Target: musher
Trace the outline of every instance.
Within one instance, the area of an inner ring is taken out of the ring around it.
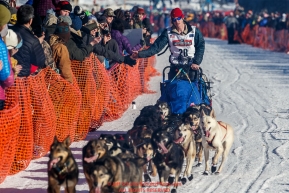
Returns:
[[[137,52],[137,51],[132,54],[132,59],[142,58],[146,58],[154,55],[161,51],[167,44],[169,48],[171,53],[169,60],[171,66],[169,74],[169,80],[173,79],[177,74],[179,75],[175,78],[186,79],[188,78],[182,73],[177,73],[181,67],[188,75],[192,81],[196,78],[196,74],[203,59],[204,52],[205,48],[205,42],[203,36],[200,31],[196,26],[192,26],[187,23],[184,19],[184,14],[180,8],[176,8],[171,11],[171,20],[173,25],[162,32],[162,33],[148,49],[141,51]]]

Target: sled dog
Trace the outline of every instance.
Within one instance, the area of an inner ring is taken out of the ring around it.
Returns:
[[[206,115],[203,110],[202,112],[201,117],[201,126],[205,135],[204,137],[203,135],[203,143],[205,158],[205,168],[204,175],[208,175],[209,173],[209,150],[211,149],[215,150],[215,154],[212,160],[213,164],[212,162],[211,172],[217,174],[221,172],[223,168],[223,165],[227,157],[233,143],[234,139],[234,133],[233,129],[229,124],[219,121],[212,117],[212,111],[210,115]],[[218,160],[221,155],[222,155],[222,161],[217,171],[217,168]]]

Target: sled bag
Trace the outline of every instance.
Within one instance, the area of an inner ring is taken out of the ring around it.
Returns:
[[[193,103],[196,105],[203,103],[202,97],[200,92],[198,88],[198,82],[191,82],[184,80],[180,80],[178,79],[171,82],[170,81],[166,81],[162,83],[161,84],[161,96],[159,100],[165,102],[167,102],[173,114],[183,114],[189,106]]]

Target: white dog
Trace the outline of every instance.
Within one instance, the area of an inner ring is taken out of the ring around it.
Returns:
[[[219,121],[218,121],[214,118],[213,117],[213,110],[209,116],[207,115],[202,111],[201,118],[201,126],[203,131],[205,135],[202,141],[204,149],[205,159],[205,168],[204,175],[208,175],[209,173],[209,150],[211,149],[215,151],[215,154],[212,160],[213,164],[212,162],[211,172],[217,174],[221,172],[223,167],[223,165],[227,157],[234,140],[234,132],[232,127],[226,123]],[[217,168],[218,158],[219,160],[220,155],[222,155],[222,161],[217,171]]]

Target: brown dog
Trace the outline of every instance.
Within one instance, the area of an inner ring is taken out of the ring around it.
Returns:
[[[48,193],[60,193],[60,190],[61,186],[65,187],[65,192],[73,193],[77,192],[75,188],[78,181],[79,170],[76,162],[69,147],[70,143],[70,140],[69,135],[63,142],[59,142],[56,136],[54,139],[54,141],[52,145],[51,144],[48,166]]]
[[[174,142],[182,146],[185,154],[186,160],[186,167],[184,173],[190,181],[193,179],[192,168],[195,158],[196,154],[196,150],[195,145],[194,135],[192,127],[188,121],[184,121],[182,125],[179,126],[175,133],[175,138],[178,138]]]
[[[93,182],[91,178],[90,177],[89,173],[95,162],[104,159],[107,155],[108,157],[108,151],[106,143],[106,141],[101,139],[92,139],[94,140],[90,140],[83,148],[83,155],[82,159],[83,165],[83,170],[84,174],[89,186],[89,189],[92,190],[93,188]]]
[[[129,187],[129,192],[137,193],[143,191],[141,190],[142,180],[142,166],[146,163],[146,159],[140,158],[130,158],[123,160],[117,156],[107,156],[104,160],[96,162],[93,166],[89,172],[90,178],[93,182],[93,187],[90,191],[90,193],[98,193],[103,192],[107,193],[116,192],[124,192],[124,187]]]

